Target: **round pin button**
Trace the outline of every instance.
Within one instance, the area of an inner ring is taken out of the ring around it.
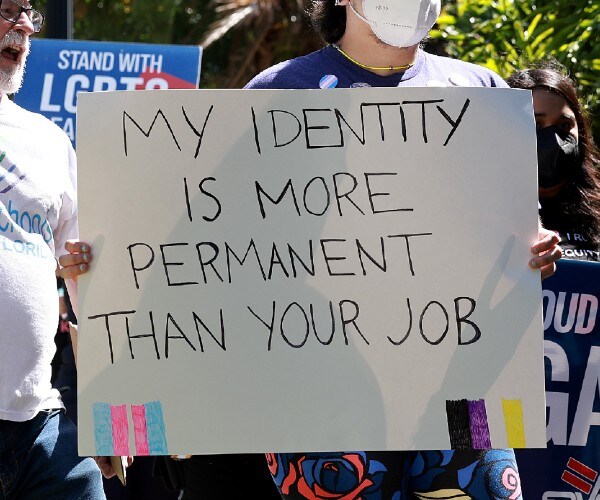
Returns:
[[[326,75],[321,78],[319,85],[320,89],[334,88],[337,86],[338,82],[338,78],[334,75]]]

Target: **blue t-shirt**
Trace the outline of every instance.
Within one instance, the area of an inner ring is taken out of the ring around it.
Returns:
[[[289,89],[336,88],[371,87],[420,87],[433,86],[490,87],[505,87],[509,86],[498,75],[486,68],[451,58],[438,56],[427,53],[421,49],[417,50],[416,60],[413,66],[405,71],[386,76],[381,76],[362,68],[349,60],[330,44],[322,49],[307,55],[283,62],[265,70],[250,81],[245,88],[266,89]]]

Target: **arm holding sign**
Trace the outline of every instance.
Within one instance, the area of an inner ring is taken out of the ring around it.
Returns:
[[[73,306],[76,313],[77,281],[77,277],[82,274],[86,273],[89,269],[89,265],[92,261],[91,246],[84,242],[74,240],[70,240],[65,243],[65,249],[70,253],[60,256],[59,261],[59,267],[57,274],[65,279],[70,295],[74,300]],[[104,477],[110,478],[118,474],[111,462],[111,457],[103,456],[94,457],[94,458]],[[70,330],[75,360],[77,360],[77,329],[76,325],[70,324]],[[127,460],[122,461],[124,467],[129,467],[133,461],[133,456],[121,457]]]
[[[79,312],[77,306],[77,276],[87,272],[90,267],[89,265],[92,260],[91,248],[89,244],[76,240],[69,240],[65,242],[65,250],[70,253],[62,255],[58,258],[58,268],[56,272],[60,277],[64,279],[67,287],[75,315]],[[77,365],[77,326],[71,323],[69,327],[75,360],[75,365]]]
[[[59,266],[57,270],[57,275],[64,279],[72,302],[73,309],[76,315],[78,314],[77,301],[77,276],[86,272],[89,270],[89,264],[92,258],[90,245],[81,241],[69,240],[65,242],[65,249],[68,253],[60,256],[58,260]]]
[[[89,270],[89,264],[92,258],[90,245],[77,240],[69,240],[65,242],[65,249],[68,253],[60,256],[58,262],[57,275],[64,279],[69,295],[75,315],[78,315],[77,298],[77,276],[86,272]],[[70,335],[76,363],[77,360],[77,327],[70,322]]]

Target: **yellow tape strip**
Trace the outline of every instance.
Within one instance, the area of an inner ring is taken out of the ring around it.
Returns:
[[[525,434],[523,420],[523,416],[521,400],[508,400],[502,399],[502,405],[508,442],[508,446],[511,448],[524,448],[526,444]]]

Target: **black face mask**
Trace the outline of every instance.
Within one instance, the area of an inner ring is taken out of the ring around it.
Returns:
[[[571,176],[576,168],[580,166],[581,162],[577,140],[569,133],[555,126],[550,126],[536,130],[537,138],[538,174],[538,179],[539,187],[544,188],[549,188],[560,184]]]

